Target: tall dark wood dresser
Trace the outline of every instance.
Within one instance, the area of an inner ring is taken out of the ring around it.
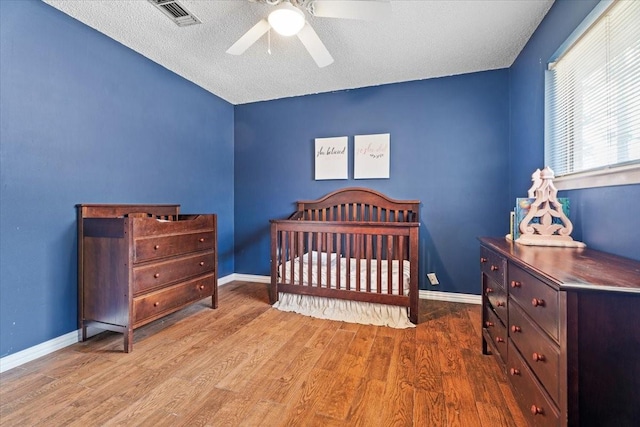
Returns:
[[[183,215],[179,214],[179,205],[114,205],[78,204],[78,315],[82,341],[87,340],[87,326],[124,333],[124,352],[132,351],[134,329],[167,315],[206,297],[212,297],[212,307],[216,308],[218,303],[217,280],[217,218],[216,214]]]

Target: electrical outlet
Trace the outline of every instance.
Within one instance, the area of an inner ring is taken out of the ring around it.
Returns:
[[[439,283],[439,282],[435,273],[429,273],[428,272],[427,277],[431,285],[438,285]]]

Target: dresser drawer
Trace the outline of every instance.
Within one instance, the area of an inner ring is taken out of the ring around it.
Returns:
[[[508,336],[506,327],[499,319],[491,308],[491,307],[485,304],[484,307],[484,316],[485,322],[483,327],[487,332],[493,348],[497,349],[500,356],[503,361],[507,361],[507,336]]]
[[[212,295],[214,290],[215,282],[213,274],[205,277],[193,280],[156,291],[133,299],[133,316],[135,324],[142,322],[149,321],[174,311],[190,303]]]
[[[487,280],[486,285],[484,291],[486,297],[497,314],[502,321],[506,325],[507,323],[508,316],[507,309],[507,294],[505,290],[501,287],[496,284],[493,280]]]
[[[515,304],[511,304],[509,311],[509,328],[510,336],[512,341],[520,352],[523,358],[555,402],[559,402],[559,387],[560,359],[559,348],[539,329],[532,324],[525,314],[517,308]]]
[[[548,399],[535,378],[518,353],[516,349],[509,349],[508,355],[507,374],[513,387],[516,398],[525,418],[530,426],[560,426],[560,417],[559,412],[555,405]]]
[[[533,320],[538,325],[548,333],[554,340],[558,341],[559,333],[559,327],[558,292],[543,282],[534,277],[520,268],[511,264],[509,268],[509,294],[512,299],[516,301]]]
[[[142,266],[133,268],[133,289],[134,295],[150,290],[158,288],[171,283],[184,280],[188,278],[208,273],[214,271],[215,265],[215,259],[212,252],[198,254]]]
[[[190,253],[203,250],[212,250],[214,246],[214,235],[210,232],[202,232],[200,233],[194,233],[136,239],[134,243],[134,262],[141,262],[172,256]]]
[[[506,266],[506,260],[496,253],[482,246],[481,245],[480,257],[481,271],[504,288],[504,282]]]

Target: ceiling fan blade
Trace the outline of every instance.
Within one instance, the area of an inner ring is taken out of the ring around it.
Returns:
[[[266,19],[262,19],[255,25],[250,29],[225,52],[234,55],[240,55],[243,53],[270,29],[270,25]]]
[[[391,4],[385,1],[367,0],[361,0],[357,1],[349,0],[317,0],[313,3],[313,15],[318,17],[337,18],[355,19],[373,21],[381,20],[387,17],[391,14]]]
[[[334,60],[325,46],[311,26],[307,23],[305,23],[304,27],[296,34],[314,60],[320,68],[327,66],[334,62]]]

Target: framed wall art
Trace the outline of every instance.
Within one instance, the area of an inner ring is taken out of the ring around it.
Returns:
[[[379,179],[390,178],[390,134],[355,135],[354,143],[354,179]]]
[[[315,161],[315,180],[329,180],[348,179],[348,137],[319,138],[315,138],[315,149],[314,153]]]

